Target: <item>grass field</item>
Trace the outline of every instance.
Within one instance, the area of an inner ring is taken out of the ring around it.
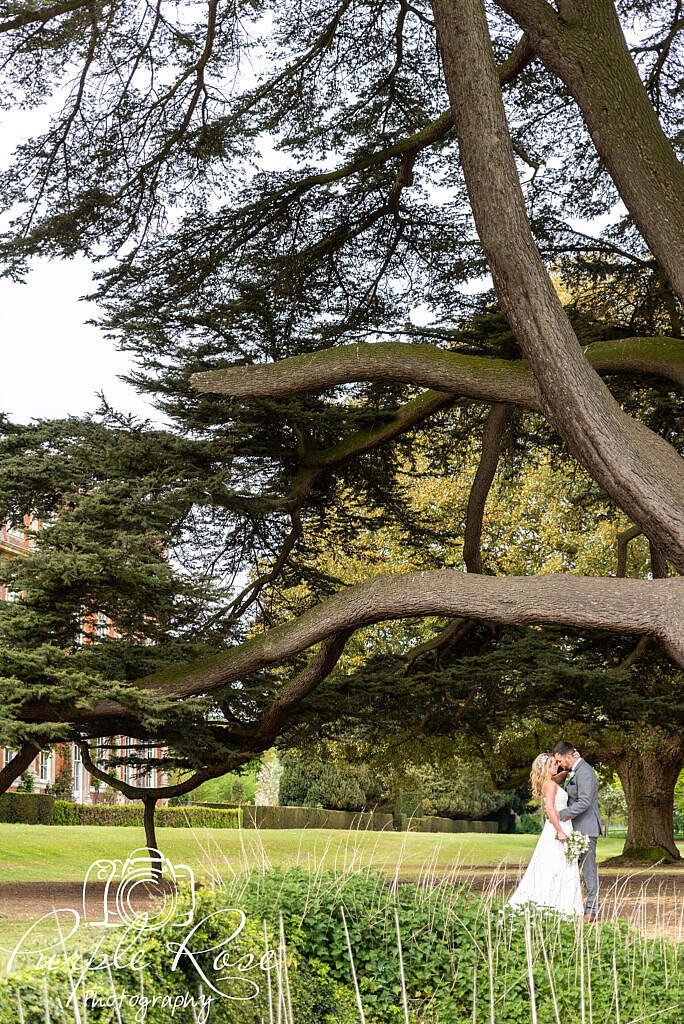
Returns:
[[[162,828],[158,830],[158,842],[164,853],[175,863],[190,864],[197,879],[210,883],[224,881],[251,866],[302,865],[313,873],[322,867],[352,870],[374,868],[406,881],[430,875],[437,878],[448,876],[452,871],[468,873],[499,866],[516,869],[527,864],[538,837],[531,835],[448,834],[346,831],[340,830],[245,830]],[[7,901],[18,888],[15,883],[78,883],[80,889],[90,865],[99,858],[125,860],[128,854],[145,844],[142,827],[57,827],[0,824],[0,972],[4,970],[9,950],[45,909],[39,912],[29,903],[19,912],[7,908]],[[621,853],[622,838],[599,839],[598,856],[601,861]],[[52,933],[49,926],[40,926],[35,938],[45,940]],[[659,868],[647,870],[658,875]]]
[[[158,828],[158,841],[164,853],[173,861],[190,864],[197,877],[223,877],[252,864],[304,864],[345,867],[371,866],[405,878],[417,878],[428,865],[432,873],[448,872],[457,862],[465,868],[505,864],[513,868],[528,861],[537,839],[535,835],[502,835],[375,832],[332,830],[243,830]],[[98,858],[125,858],[130,851],[145,845],[144,831],[137,827],[61,827],[0,824],[0,881],[82,881],[89,865]],[[599,839],[598,858],[604,860],[620,853],[623,843],[619,838]]]

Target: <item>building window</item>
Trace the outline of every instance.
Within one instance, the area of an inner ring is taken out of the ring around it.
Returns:
[[[7,746],[3,748],[3,759],[4,757],[3,765],[6,766],[12,759],[15,755],[15,749]]]
[[[136,785],[135,770],[135,766],[132,764],[126,764],[124,773],[125,781],[128,785]],[[130,737],[124,737],[125,754],[128,755],[135,753],[135,743]]]
[[[103,612],[98,612],[96,618],[96,635],[98,639],[108,638],[110,634],[110,622],[107,616]]]
[[[72,748],[73,754],[73,769],[74,791],[74,798],[76,802],[80,802],[82,797],[83,785],[83,770],[81,752],[77,745],[73,744]]]
[[[51,756],[51,751],[41,751],[39,758],[39,772],[38,777],[39,781],[47,783],[50,782]]]
[[[154,770],[150,767],[145,767],[141,769],[140,776],[140,785],[144,788],[154,788]],[[150,747],[142,746],[140,749],[140,754],[141,758],[149,758],[153,756],[153,749]]]

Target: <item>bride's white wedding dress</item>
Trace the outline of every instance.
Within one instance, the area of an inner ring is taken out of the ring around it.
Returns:
[[[550,908],[567,915],[583,915],[584,909],[578,861],[568,862],[565,855],[565,844],[556,839],[556,830],[547,818],[524,877],[508,902],[512,906],[520,906],[528,903]],[[557,787],[553,808],[559,812],[567,806],[568,796],[563,788]],[[572,831],[572,823],[564,820],[560,825],[568,836]]]

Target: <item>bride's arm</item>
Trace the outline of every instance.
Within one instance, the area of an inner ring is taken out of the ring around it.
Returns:
[[[562,827],[558,811],[554,807],[557,784],[548,778],[542,785],[542,792],[544,799],[546,812],[548,819],[557,832],[559,839],[563,842],[567,840],[567,836]]]

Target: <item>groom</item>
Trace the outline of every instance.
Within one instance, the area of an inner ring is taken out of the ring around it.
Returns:
[[[589,922],[595,921],[599,911],[599,886],[596,859],[597,837],[602,834],[602,824],[599,811],[598,798],[598,780],[593,768],[582,758],[571,742],[561,740],[554,749],[553,753],[563,770],[568,773],[565,779],[564,788],[568,795],[567,807],[559,811],[560,820],[571,820],[574,829],[581,831],[589,837],[589,848],[580,861],[586,888],[585,920]]]

